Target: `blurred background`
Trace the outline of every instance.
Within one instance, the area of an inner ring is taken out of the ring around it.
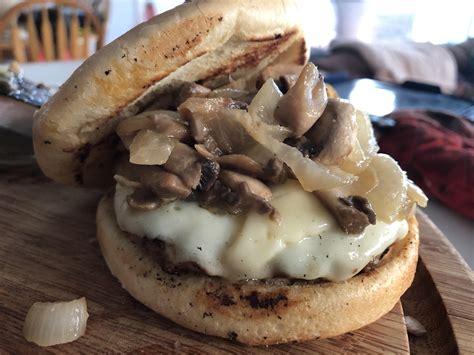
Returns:
[[[430,42],[435,44],[460,43],[470,37],[474,37],[474,3],[470,0],[444,0],[438,1],[420,0],[301,0],[301,19],[305,26],[309,41],[312,47],[324,49],[335,39],[358,40],[369,43],[381,41],[400,42],[410,41],[421,42]],[[180,4],[183,0],[78,0],[74,1],[90,8],[92,12],[98,16],[104,26],[105,45],[138,24],[154,15],[170,9]],[[25,12],[41,10],[43,1],[37,1],[3,0],[0,3],[0,22],[5,21],[4,16],[11,9],[21,3],[31,3],[31,9],[24,7]],[[67,1],[52,1],[46,1],[52,15],[55,11],[55,4],[66,5]],[[5,42],[8,38],[8,34],[2,33]],[[21,17],[19,23],[26,22]],[[79,11],[79,15],[83,15],[83,11]]]
[[[368,77],[398,83],[408,80],[438,86],[443,93],[474,99],[473,72],[474,2],[470,0],[431,1],[424,0],[300,0],[301,20],[305,28],[312,55],[311,59],[327,72],[338,72],[339,78]],[[14,59],[20,62],[83,59],[140,23],[183,2],[182,0],[2,0],[0,4],[0,61]],[[386,71],[387,56],[398,64],[397,68]]]
[[[300,17],[306,32],[311,55],[310,60],[317,64],[327,82],[333,85],[340,97],[349,99],[357,108],[368,112],[376,129],[381,150],[395,157],[411,179],[421,186],[431,199],[427,213],[447,235],[472,267],[474,263],[474,244],[472,238],[474,224],[474,0],[300,0]],[[13,61],[21,64],[10,66],[10,72],[0,83],[0,93],[29,103],[30,120],[17,120],[10,105],[0,105],[0,124],[22,133],[31,134],[31,114],[88,56],[140,23],[183,2],[179,0],[0,0],[0,62],[9,63]],[[30,95],[29,89],[33,88],[34,95]]]

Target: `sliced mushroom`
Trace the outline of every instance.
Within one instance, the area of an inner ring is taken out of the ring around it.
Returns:
[[[130,180],[123,176],[118,174],[114,175],[114,180],[119,184],[122,186],[127,187],[134,189],[142,188],[144,186],[140,183],[135,181]]]
[[[196,151],[187,145],[179,142],[175,144],[175,145],[167,161],[163,166],[166,170],[180,177],[181,179],[188,188],[195,189],[199,184],[201,176],[201,166],[200,157]]]
[[[216,152],[210,152],[207,147],[203,144],[195,144],[194,147],[198,154],[200,154],[203,158],[211,160],[213,160],[217,159],[218,156],[214,154]]]
[[[215,76],[207,80],[201,81],[199,81],[200,84],[210,89],[215,89],[223,87],[227,87],[231,82],[231,76],[227,74],[220,74],[222,75]]]
[[[367,198],[361,196],[355,195],[351,195],[346,197],[339,197],[339,201],[345,205],[349,207],[357,209],[359,211],[364,213],[367,217],[370,224],[375,225],[376,223],[376,215],[372,208],[370,203]]]
[[[365,198],[360,196],[345,196],[337,189],[332,189],[330,190],[320,190],[313,192],[329,210],[333,214],[342,230],[347,234],[357,234],[362,233],[369,224],[376,224],[376,216],[369,201]]]
[[[183,181],[177,176],[157,166],[153,166],[143,170],[140,175],[140,182],[157,196],[166,199],[183,199],[187,197],[191,194],[191,189],[183,183]]]
[[[151,102],[146,104],[143,108],[143,111],[148,112],[146,111],[161,110],[174,110],[176,109],[175,102],[175,98],[176,94],[173,92],[167,91],[159,94],[160,95],[155,95],[155,96]]]
[[[252,138],[248,135],[243,127],[236,121],[222,114],[226,110],[238,108],[241,106],[235,107],[238,103],[230,99],[222,98],[190,98],[177,109],[181,115],[189,124],[192,135],[197,143],[202,144],[214,155],[229,154],[241,151],[246,147],[253,142]]]
[[[134,209],[145,210],[150,210],[158,208],[164,204],[172,201],[176,199],[176,196],[165,198],[163,193],[159,196],[145,183],[152,183],[149,179],[144,177],[157,170],[162,171],[161,167],[135,165],[124,161],[118,166],[120,173],[126,174],[125,176],[117,174],[113,178],[121,185],[133,189],[133,193],[127,196],[127,202],[130,207]],[[170,194],[166,192],[166,196],[170,196]]]
[[[329,99],[326,109],[314,126],[306,133],[306,137],[314,144],[319,153],[315,158],[324,165],[336,165],[339,163],[351,153],[356,143],[357,135],[356,111],[352,105],[348,101],[340,99]]]
[[[287,180],[288,176],[288,170],[284,163],[279,158],[273,158],[269,160],[264,168],[264,172],[263,179],[269,182],[276,184],[282,184]]]
[[[256,211],[263,214],[270,213],[271,219],[278,219],[279,216],[274,207],[270,204],[268,199],[263,197],[263,196],[255,193],[246,181],[238,186],[237,192],[239,197],[239,204],[241,209],[244,210],[248,208],[255,208]]]
[[[259,163],[245,154],[233,154],[218,156],[213,156],[206,150],[201,147],[199,147],[202,156],[217,162],[221,166],[230,170],[239,172],[246,175],[271,183],[280,184],[286,181],[288,174],[287,170],[283,162],[276,158],[269,159],[266,164]]]
[[[192,97],[207,97],[211,93],[210,89],[196,83],[192,82],[183,82],[178,92],[175,96],[175,107],[177,107],[188,99]]]
[[[251,91],[255,89],[254,87],[255,85],[253,80],[248,78],[249,77],[243,77],[235,79],[230,75],[228,77],[228,83],[217,88],[218,89],[227,89],[227,88]]]
[[[233,191],[228,195],[235,200],[227,203],[234,209],[235,212],[239,212],[250,209],[254,209],[261,213],[270,213],[272,216],[275,215],[275,210],[269,202],[272,196],[271,190],[264,184],[260,181],[254,178],[234,172],[226,170],[220,172],[219,179],[227,186]],[[235,197],[232,193],[236,194]]]
[[[249,94],[250,93],[246,90],[231,88],[221,88],[213,90],[212,90],[209,95],[210,98],[229,98],[234,100],[238,100],[245,99]]]
[[[263,166],[246,155],[240,154],[231,154],[229,155],[224,155],[216,158],[216,160],[221,166],[232,170],[236,170],[248,175],[256,177],[260,177],[264,175],[264,171]]]
[[[274,65],[270,65],[262,70],[261,74],[257,80],[257,87],[260,87],[270,78],[274,79],[275,82],[283,93],[286,93],[296,82],[298,77],[303,69],[303,65],[287,64],[278,64]]]
[[[276,81],[277,85],[283,93],[287,93],[289,89],[295,85],[298,79],[298,75],[294,74],[288,74],[280,76],[279,80]]]
[[[231,188],[225,185],[218,179],[211,187],[210,189],[197,196],[201,204],[207,207],[220,207],[227,211],[231,213],[237,213],[241,211],[233,207],[238,203],[239,199],[237,192],[233,192]]]
[[[183,140],[189,137],[190,133],[186,123],[180,119],[180,116],[176,112],[163,110],[158,110],[154,111],[147,111],[135,116],[124,119],[117,127],[116,131],[128,149],[136,133],[141,130],[147,129],[155,131],[169,138],[174,138],[178,140]]]
[[[163,204],[163,200],[162,200],[149,190],[144,189],[140,188],[135,190],[131,195],[127,196],[127,202],[130,207],[134,209],[143,210],[151,210],[155,209],[159,207]]]
[[[211,129],[214,123],[219,117],[219,113],[223,108],[227,107],[231,100],[221,98],[207,99],[191,98],[178,107],[178,111],[183,118],[187,121],[191,130],[191,134],[198,143],[203,143],[207,135],[209,135]]]
[[[190,133],[189,129],[185,123],[175,112],[171,113],[173,111],[161,111],[150,114],[154,129],[160,133],[167,136],[167,137],[174,138],[178,140],[183,140],[189,137]]]
[[[270,200],[272,195],[271,190],[264,184],[260,180],[235,172],[227,170],[222,170],[219,176],[220,180],[226,185],[230,187],[234,191],[238,191],[242,184],[246,184],[250,192],[251,193],[260,197],[266,200]]]
[[[304,157],[310,158],[314,157],[317,153],[318,152],[316,146],[305,136],[301,136],[303,137],[295,138],[289,138],[285,139],[284,143],[291,146],[296,148],[301,152]]]
[[[197,189],[201,191],[209,191],[211,187],[215,184],[220,171],[220,167],[218,163],[212,160],[207,159],[202,163],[201,168],[201,175],[199,183]]]
[[[237,214],[244,211],[255,210],[260,213],[269,213],[271,218],[278,219],[278,214],[268,200],[253,193],[246,182],[239,184],[236,189],[232,189],[220,180],[217,180],[210,190],[204,193],[199,195],[200,203],[208,208],[217,208],[233,214]]]
[[[294,137],[300,137],[310,129],[322,114],[327,104],[327,95],[324,83],[316,67],[312,63],[308,63],[304,68],[294,86],[290,88],[286,94],[279,101],[274,113],[275,119],[283,125],[289,128],[292,132]]]

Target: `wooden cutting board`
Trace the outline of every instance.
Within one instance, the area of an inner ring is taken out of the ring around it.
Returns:
[[[127,294],[109,272],[101,256],[95,237],[95,210],[100,192],[66,187],[49,181],[36,170],[13,173],[0,172],[0,350],[14,353],[37,352],[77,353],[136,352],[214,353],[218,352],[249,353],[262,352],[281,353],[296,352],[337,353],[349,352],[370,353],[408,353],[411,347],[412,352],[471,350],[474,325],[472,290],[473,282],[472,273],[446,239],[423,214],[418,215],[421,225],[421,253],[423,260],[419,265],[415,284],[403,298],[403,306],[427,327],[428,335],[409,341],[403,315],[402,305],[398,303],[392,311],[380,320],[362,329],[331,339],[264,347],[250,348],[226,340],[191,332],[150,311]],[[90,316],[85,336],[72,343],[46,348],[41,348],[25,341],[22,335],[22,325],[28,308],[36,301],[69,300],[86,296]]]

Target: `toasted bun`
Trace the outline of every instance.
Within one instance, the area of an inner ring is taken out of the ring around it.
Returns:
[[[199,0],[178,7],[138,26],[108,45],[84,62],[63,85],[60,89],[35,115],[33,130],[34,147],[37,160],[45,174],[55,180],[67,184],[91,186],[103,186],[110,180],[114,153],[114,129],[121,117],[129,116],[137,112],[155,97],[168,89],[174,80],[199,81],[230,74],[235,78],[256,76],[264,67],[273,62],[303,64],[307,59],[308,52],[302,31],[298,24],[297,8],[293,1],[251,0],[224,1],[220,0]]]
[[[219,278],[200,275],[172,275],[165,273],[149,254],[144,251],[143,247],[133,242],[117,225],[113,205],[113,194],[109,193],[100,202],[97,214],[98,239],[107,264],[112,273],[132,296],[156,312],[187,328],[203,333],[227,338],[251,345],[271,344],[335,336],[359,328],[376,320],[391,310],[413,280],[418,256],[418,226],[414,217],[409,220],[409,233],[405,238],[396,242],[373,271],[359,274],[345,282],[335,283],[331,282],[317,283],[299,281],[292,284],[279,282],[251,282],[231,283]]]

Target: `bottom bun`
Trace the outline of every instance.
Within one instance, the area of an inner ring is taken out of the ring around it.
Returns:
[[[390,311],[412,282],[416,267],[419,243],[417,222],[414,217],[410,218],[408,235],[391,246],[376,268],[369,272],[359,274],[344,282],[313,282],[278,279],[266,281],[246,281],[234,283],[219,278],[196,274],[173,275],[166,273],[148,252],[118,227],[113,206],[113,194],[109,193],[100,202],[97,214],[97,235],[103,255],[111,272],[132,296],[154,311],[187,328],[203,333],[231,339],[250,345],[272,344],[336,336],[356,329],[375,321]]]

